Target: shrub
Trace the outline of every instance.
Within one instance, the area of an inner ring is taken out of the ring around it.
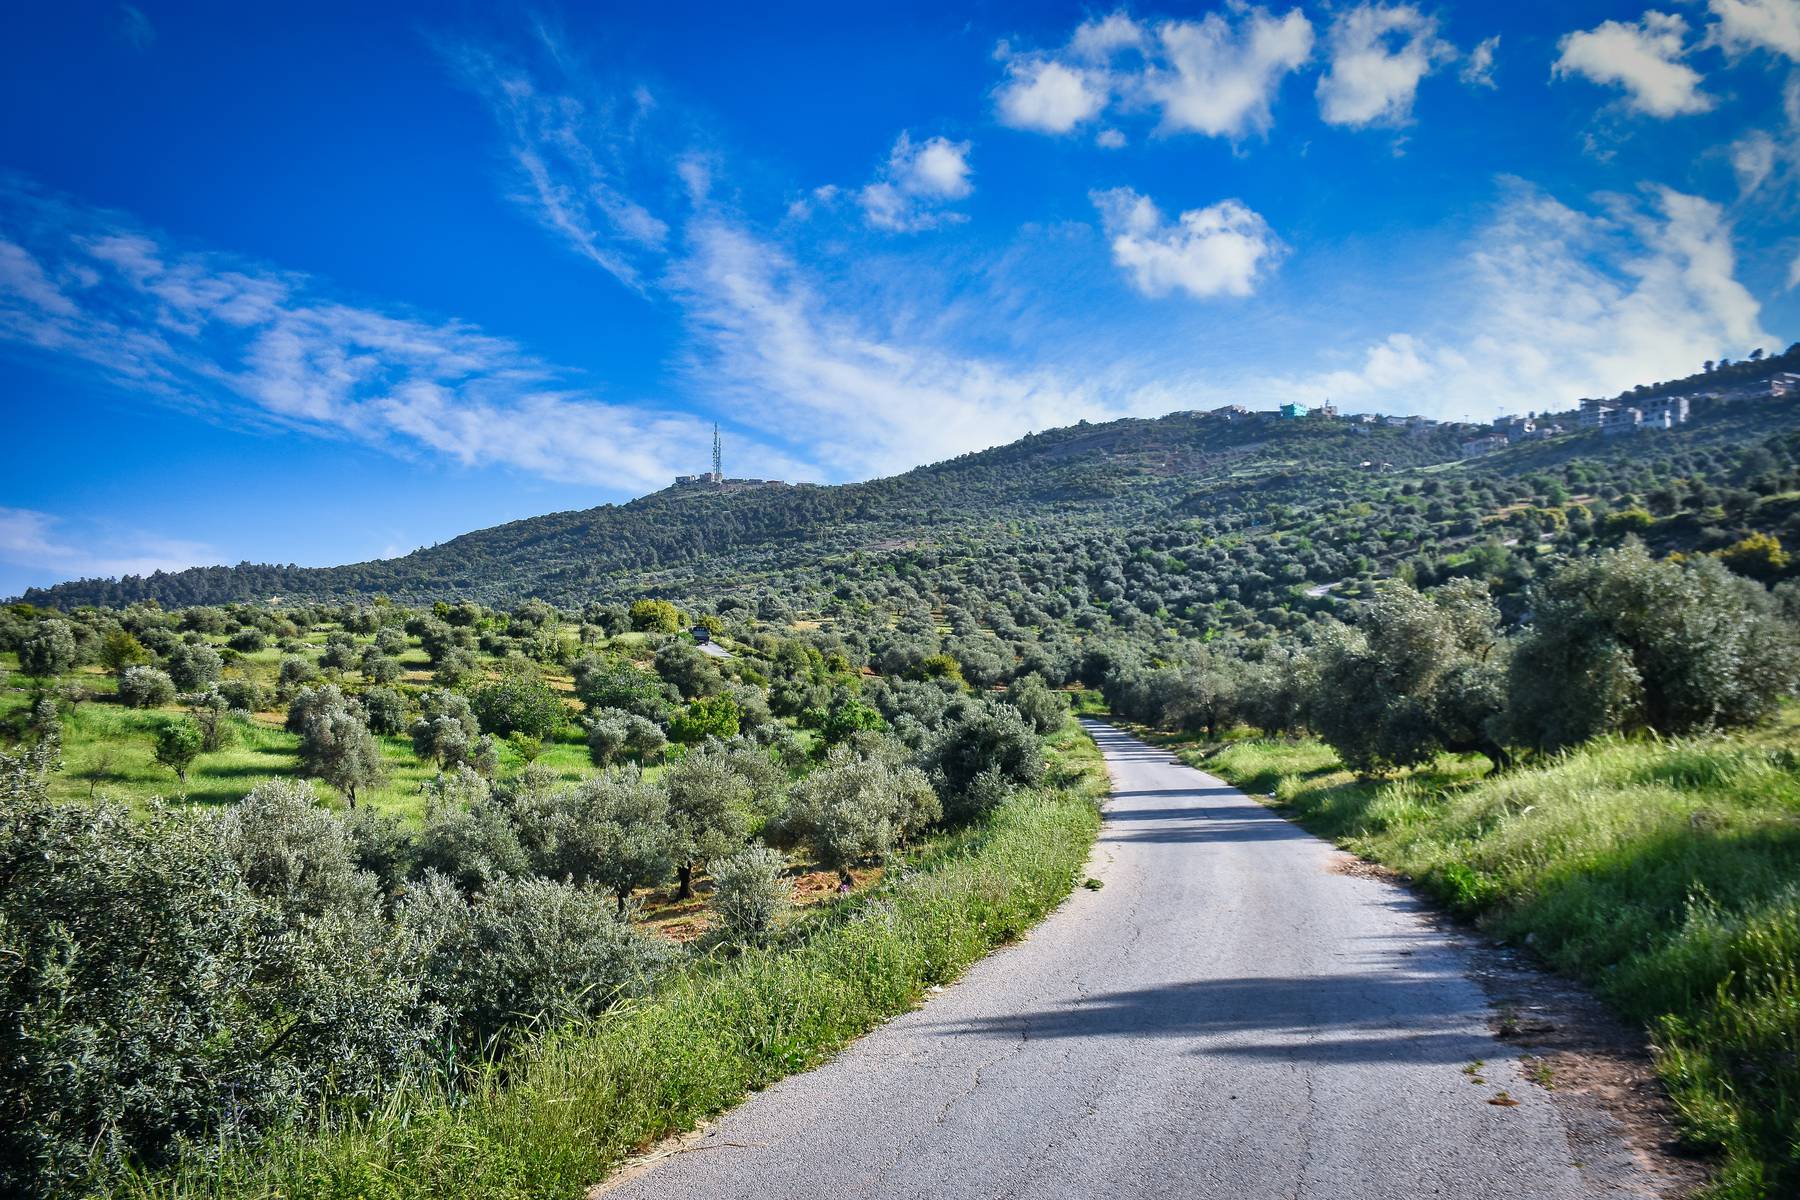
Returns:
[[[724,931],[736,941],[759,941],[773,928],[779,915],[791,904],[790,889],[785,878],[785,861],[779,853],[765,846],[750,846],[729,857],[709,864],[715,887],[712,906]]]
[[[1027,674],[1016,680],[1006,692],[1006,702],[1019,711],[1038,733],[1047,734],[1060,729],[1067,720],[1069,707],[1066,695],[1051,689],[1038,674]]]
[[[648,762],[661,753],[667,742],[662,730],[654,723],[636,714],[617,709],[602,709],[587,722],[589,752],[595,765],[603,767],[610,765],[621,755],[627,755],[641,762]]]
[[[217,651],[203,643],[182,643],[167,656],[166,669],[180,692],[200,692],[219,679],[223,664]]]
[[[599,1014],[622,995],[643,989],[673,955],[667,945],[636,932],[615,916],[606,897],[575,885],[532,877],[496,879],[472,902],[443,876],[431,875],[411,890],[401,906],[400,923],[422,966],[424,998],[448,1012],[463,1055],[494,1054],[524,1031]]]
[[[633,603],[629,610],[629,618],[632,629],[645,632],[675,633],[681,628],[681,614],[672,603],[665,600],[643,599]]]
[[[737,702],[729,696],[720,695],[694,700],[670,719],[670,736],[677,742],[692,744],[711,739],[727,740],[736,737],[739,731],[742,712]]]
[[[1016,787],[1033,785],[1042,777],[1045,762],[1037,735],[1020,713],[1009,705],[984,701],[947,727],[934,744],[930,754],[934,775],[940,785],[946,818],[961,823],[986,815]]]
[[[132,666],[125,669],[119,676],[117,692],[119,701],[127,707],[136,708],[160,707],[173,702],[176,694],[175,682],[165,673],[149,666]]]
[[[155,741],[155,760],[174,771],[179,782],[185,785],[189,767],[202,751],[205,739],[201,730],[190,718],[165,722],[157,731]]]

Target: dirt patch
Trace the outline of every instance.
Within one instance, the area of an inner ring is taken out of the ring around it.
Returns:
[[[1327,864],[1327,869],[1330,873],[1358,878],[1379,880],[1392,883],[1403,882],[1399,874],[1387,867],[1346,852],[1335,852]]]
[[[839,879],[834,871],[811,871],[797,874],[793,877],[791,894],[793,903],[798,907],[810,906],[835,898],[838,894]],[[860,891],[879,881],[883,873],[882,867],[852,869],[853,891]]]
[[[1620,1020],[1581,984],[1546,970],[1524,952],[1498,942],[1444,912],[1392,870],[1339,851],[1329,869],[1336,873],[1383,880],[1407,889],[1439,930],[1457,939],[1469,957],[1470,975],[1493,1005],[1489,1025],[1497,1038],[1519,1049],[1525,1075],[1534,1084],[1545,1089],[1563,1120],[1575,1164],[1592,1195],[1671,1200],[1690,1196],[1706,1183],[1711,1173],[1709,1161],[1692,1153],[1681,1141],[1673,1108],[1656,1076],[1645,1031]]]
[[[1680,1139],[1673,1109],[1655,1073],[1645,1034],[1615,1016],[1581,985],[1544,971],[1515,949],[1476,939],[1473,976],[1495,1006],[1491,1026],[1497,1037],[1521,1049],[1527,1076],[1546,1089],[1563,1116],[1582,1176],[1597,1193],[1684,1198],[1700,1188],[1711,1174],[1707,1161],[1690,1153]]]

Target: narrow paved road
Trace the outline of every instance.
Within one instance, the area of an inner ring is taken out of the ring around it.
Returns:
[[[759,1093],[681,1150],[605,1193],[617,1198],[1092,1197],[1268,1198],[1573,1197],[1586,1195],[1558,1111],[1485,1026],[1486,1007],[1456,940],[1436,931],[1398,887],[1333,871],[1334,850],[1217,780],[1102,724],[1093,724],[1115,783],[1092,869],[1105,888],[1079,891],[1025,941],[992,956],[920,1009],[885,1025],[825,1066]],[[1487,1102],[1503,1089],[1520,1102],[1513,1108]],[[1482,1085],[1463,1070],[1479,1059]]]

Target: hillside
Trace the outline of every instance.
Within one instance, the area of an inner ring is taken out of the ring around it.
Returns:
[[[22,599],[42,606],[121,605],[147,599],[169,606],[239,602],[343,600],[384,595],[401,602],[461,600],[503,605],[534,596],[565,607],[651,595],[716,603],[732,593],[753,601],[772,592],[803,611],[828,600],[837,564],[862,580],[871,561],[934,572],[971,551],[1031,554],[1051,543],[1067,545],[1129,530],[1225,533],[1253,531],[1279,509],[1285,534],[1321,539],[1339,552],[1339,574],[1359,558],[1391,569],[1403,555],[1430,545],[1393,544],[1394,520],[1407,518],[1404,484],[1434,480],[1514,494],[1517,480],[1554,474],[1630,492],[1670,469],[1688,475],[1684,455],[1737,452],[1800,426],[1792,400],[1767,397],[1767,377],[1800,366],[1800,353],[1761,362],[1736,365],[1723,398],[1697,401],[1687,427],[1614,439],[1589,430],[1520,443],[1465,463],[1459,447],[1479,429],[1453,425],[1413,429],[1313,418],[1285,422],[1272,414],[1186,412],[1057,429],[889,478],[835,486],[786,486],[724,493],[674,487],[626,503],[540,516],[473,532],[402,557],[326,568],[244,564],[33,588]],[[1750,532],[1740,520],[1695,524],[1676,543],[1702,549],[1711,534]],[[1717,374],[1627,392],[1622,399],[1705,389]],[[1479,530],[1443,529],[1454,547]],[[1331,518],[1318,530],[1303,529],[1305,514]]]

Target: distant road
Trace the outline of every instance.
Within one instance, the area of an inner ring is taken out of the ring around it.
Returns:
[[[1341,855],[1228,786],[1106,726],[1091,722],[1116,784],[1092,869],[1105,888],[1081,890],[1024,941],[979,963],[962,981],[852,1046],[830,1064],[759,1093],[684,1148],[605,1193],[609,1198],[1069,1198],[1404,1200],[1417,1196],[1477,1200],[1586,1196],[1560,1115],[1542,1090],[1523,1079],[1514,1053],[1489,1035],[1482,993],[1469,978],[1466,951],[1432,927],[1400,888],[1333,870]],[[1517,1107],[1488,1103],[1504,1090]],[[1481,1085],[1463,1071],[1479,1059]]]

